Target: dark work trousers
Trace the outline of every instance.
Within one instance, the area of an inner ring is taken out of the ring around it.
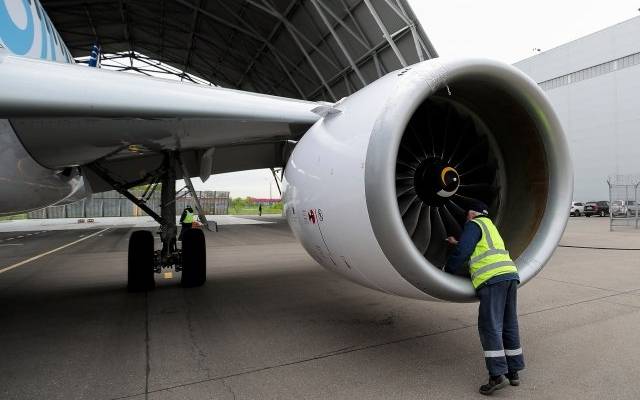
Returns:
[[[505,375],[508,371],[518,371],[524,369],[524,360],[520,342],[517,315],[517,280],[509,280],[487,285],[480,288],[477,293],[480,300],[478,322],[478,326],[480,338],[484,352],[486,366],[491,376]]]
[[[190,223],[182,223],[180,233],[178,239],[180,241],[182,241],[184,233],[188,230],[192,228],[192,224]]]

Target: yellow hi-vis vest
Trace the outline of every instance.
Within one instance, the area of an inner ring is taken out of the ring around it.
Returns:
[[[189,224],[193,223],[194,219],[194,214],[188,211],[187,211],[186,215],[183,221],[183,223],[185,223]]]
[[[476,289],[484,283],[495,276],[510,273],[518,273],[517,268],[515,264],[511,259],[502,239],[497,229],[491,220],[485,217],[476,217],[470,221],[477,224],[481,228],[482,234],[480,241],[477,243],[469,261],[469,266],[472,283]]]

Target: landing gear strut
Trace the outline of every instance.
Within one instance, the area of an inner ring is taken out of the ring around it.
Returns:
[[[96,162],[88,167],[102,179],[152,217],[160,224],[160,237],[162,244],[161,249],[155,251],[153,233],[144,230],[134,231],[130,237],[128,253],[128,290],[132,292],[146,291],[155,288],[154,273],[161,273],[167,269],[173,269],[177,272],[182,272],[181,283],[182,287],[195,287],[203,285],[206,281],[206,252],[204,232],[200,229],[190,229],[185,232],[182,239],[182,249],[178,248],[177,241],[176,210],[175,206],[176,192],[175,186],[176,178],[176,163],[179,159],[178,153],[166,153],[164,158],[163,165],[157,170],[155,175],[146,178],[154,178],[154,182],[161,184],[161,216],[146,205],[145,199],[139,199],[131,193],[128,189],[145,182],[137,182],[127,185],[122,184],[109,175],[109,173]],[[193,189],[191,194],[195,196]]]

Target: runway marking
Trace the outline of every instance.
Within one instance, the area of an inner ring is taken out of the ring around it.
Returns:
[[[0,248],[2,246],[21,246],[24,244],[20,243],[9,243],[7,244],[0,244]]]
[[[106,231],[112,228],[106,228],[102,230],[94,233],[72,242],[38,255],[17,263],[4,268],[0,269],[0,274],[4,273],[23,265],[41,258],[59,251],[83,241],[95,236]]]

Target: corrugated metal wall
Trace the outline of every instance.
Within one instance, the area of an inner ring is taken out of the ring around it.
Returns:
[[[92,195],[86,199],[66,205],[49,207],[27,213],[29,219],[56,218],[75,218],[143,216],[147,214],[116,191],[110,191]],[[221,191],[201,191],[197,192],[206,215],[219,215],[228,214],[229,202],[229,192]],[[178,216],[186,206],[190,205],[195,208],[195,203],[190,195],[176,199],[176,209]],[[160,194],[158,190],[148,201],[147,205],[160,214]],[[133,194],[138,197],[142,197],[142,191],[132,190]]]

